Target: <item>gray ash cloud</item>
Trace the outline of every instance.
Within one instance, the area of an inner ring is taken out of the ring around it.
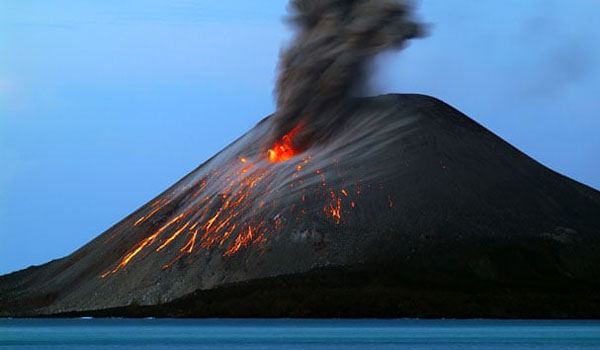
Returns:
[[[304,127],[298,138],[301,147],[307,147],[307,143],[318,141],[329,134],[338,121],[338,117],[350,108],[355,94],[363,89],[366,84],[367,66],[370,59],[382,51],[390,49],[401,49],[409,39],[420,37],[424,34],[423,26],[413,19],[411,4],[405,1],[393,0],[291,0],[289,5],[291,14],[289,20],[297,29],[296,36],[290,46],[283,51],[279,65],[279,74],[276,87],[277,105],[274,138],[279,138],[301,123]]]

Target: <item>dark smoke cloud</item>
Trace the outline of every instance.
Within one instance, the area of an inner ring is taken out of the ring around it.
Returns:
[[[290,5],[291,16],[290,20],[298,29],[295,39],[290,46],[282,54],[279,67],[280,71],[276,87],[277,109],[275,116],[275,138],[279,138],[299,124],[304,125],[303,131],[297,138],[298,147],[307,147],[308,143],[318,141],[327,135],[338,121],[338,117],[351,107],[354,94],[365,86],[367,64],[374,55],[389,49],[401,49],[407,40],[424,35],[423,27],[412,19],[412,6],[404,1],[394,0],[291,0]]]

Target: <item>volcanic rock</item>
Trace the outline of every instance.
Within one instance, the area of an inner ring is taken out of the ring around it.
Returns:
[[[285,149],[286,157],[269,159],[265,140],[272,140],[273,117],[264,118],[258,125],[148,203],[69,256],[0,277],[0,316],[81,315],[114,316],[306,317],[600,317],[600,193],[543,166],[452,107],[436,99],[420,95],[387,95],[362,99],[327,133],[328,137],[298,151]],[[282,141],[278,147],[293,147],[293,142]]]

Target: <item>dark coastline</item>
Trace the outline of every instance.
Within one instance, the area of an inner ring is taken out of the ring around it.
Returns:
[[[600,295],[592,289],[556,287],[552,289],[541,290],[521,288],[510,289],[489,285],[472,286],[470,290],[460,289],[450,290],[439,285],[425,285],[415,282],[399,283],[403,278],[394,274],[384,273],[385,269],[361,269],[356,270],[322,269],[308,273],[264,279],[233,284],[205,291],[198,291],[164,304],[142,306],[136,303],[123,307],[35,316],[64,318],[89,316],[93,317],[158,318],[426,318],[447,318],[464,319],[483,318],[506,319],[600,319]]]

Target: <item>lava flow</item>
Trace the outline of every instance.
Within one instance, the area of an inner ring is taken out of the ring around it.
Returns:
[[[273,167],[263,160],[259,159],[253,162],[245,157],[239,157],[236,161],[225,167],[226,171],[220,172],[215,170],[188,185],[180,186],[160,199],[156,200],[145,210],[145,214],[136,219],[131,226],[148,232],[147,236],[135,244],[120,260],[115,267],[102,274],[102,278],[122,270],[145,250],[157,252],[168,251],[169,245],[179,242],[179,247],[175,251],[175,256],[163,268],[167,267],[193,253],[197,247],[207,249],[223,247],[223,256],[230,257],[243,247],[253,244],[259,244],[265,240],[265,233],[281,227],[281,220],[266,220],[263,208],[266,204],[258,198],[270,192],[273,186]],[[297,153],[290,146],[293,132],[283,138],[276,150],[284,150],[276,156],[276,161],[284,161]],[[300,164],[305,165],[309,158],[300,159]],[[297,165],[295,175],[301,170],[303,166]]]
[[[102,278],[114,274],[151,253],[167,254],[163,270],[185,258],[198,254],[198,249],[219,249],[223,258],[231,257],[244,247],[257,244],[259,252],[269,236],[278,232],[285,232],[286,223],[303,221],[313,207],[337,226],[342,224],[342,217],[356,208],[356,200],[360,194],[360,186],[353,195],[343,188],[336,189],[329,186],[320,167],[310,171],[309,163],[314,158],[306,153],[300,158],[300,152],[292,146],[294,137],[301,129],[296,127],[282,137],[271,149],[254,159],[239,156],[210,171],[201,174],[178,186],[150,204],[138,217],[132,219],[131,232],[145,232],[144,236],[130,248],[114,266],[102,274]],[[292,200],[283,203],[268,194],[281,192],[282,186],[294,189]],[[286,167],[275,167],[272,163],[288,162]],[[310,177],[316,177],[318,181],[311,181]],[[293,156],[299,156],[295,162]]]
[[[242,157],[225,168],[229,171],[220,172],[215,170],[207,174],[202,178],[187,185],[180,186],[160,199],[152,203],[147,213],[136,220],[132,226],[149,231],[150,235],[138,242],[125,254],[114,268],[105,272],[101,277],[105,277],[124,268],[137,256],[145,250],[157,252],[166,251],[170,245],[178,241],[180,246],[175,252],[175,257],[162,267],[165,268],[193,253],[197,247],[209,249],[215,247],[225,247],[224,256],[230,256],[243,247],[253,243],[259,243],[264,239],[264,235],[268,228],[263,218],[256,214],[256,210],[260,208],[254,199],[269,190],[269,182],[262,182],[272,174],[268,168],[258,167],[247,158]],[[165,215],[171,219],[164,221]],[[171,206],[176,206],[175,212]],[[259,186],[261,190],[255,191]],[[156,217],[156,222],[151,220]]]

